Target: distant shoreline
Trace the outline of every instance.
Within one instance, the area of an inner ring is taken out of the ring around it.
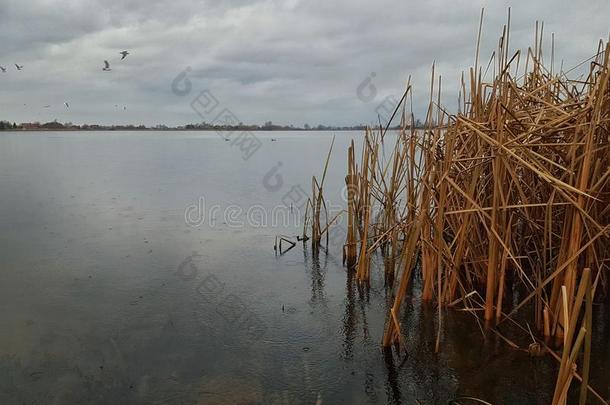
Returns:
[[[231,132],[240,131],[263,132],[310,132],[333,131],[357,131],[365,129],[363,128],[343,128],[339,129],[335,128],[321,129],[304,129],[300,128],[286,129],[212,129],[180,128],[98,128],[94,129],[72,128],[30,128],[26,129],[22,128],[8,129],[0,130],[0,132],[79,132],[88,131],[92,132],[101,131],[136,131],[147,132],[145,131],[167,132],[174,131],[178,132],[182,131],[213,132]],[[398,128],[391,128],[388,130],[394,130]]]
[[[234,132],[238,131],[245,132],[316,132],[341,131],[362,131],[366,128],[327,128],[319,129],[315,128],[307,129],[300,128],[284,129],[265,129],[261,128],[257,129],[209,129],[187,128],[7,128],[5,129],[0,129],[0,133],[5,132],[105,132],[112,131],[117,132],[126,131],[149,132],[199,132]],[[393,128],[388,128],[388,130],[399,130],[395,127]]]
[[[0,120],[0,131],[27,131],[31,132],[40,131],[203,131],[226,132],[285,131],[362,131],[372,127],[364,124],[350,125],[324,125],[320,124],[313,126],[306,124],[301,127],[292,125],[274,124],[270,121],[262,125],[252,124],[215,124],[204,122],[195,124],[191,123],[183,125],[171,126],[160,124],[152,126],[128,124],[74,124],[70,122],[63,123],[56,121],[42,123],[38,122],[27,122],[17,123],[4,120]],[[421,129],[424,125],[418,120],[415,123],[414,128]],[[400,125],[392,125],[389,129],[394,130],[401,129]]]

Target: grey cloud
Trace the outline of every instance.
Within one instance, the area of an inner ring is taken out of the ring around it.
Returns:
[[[426,107],[431,63],[436,62],[437,72],[443,75],[444,101],[451,109],[455,103],[460,73],[472,65],[480,7],[485,6],[486,12],[481,60],[485,62],[494,49],[506,18],[508,5],[512,7],[511,44],[517,50],[532,44],[535,19],[545,20],[545,45],[550,53],[550,33],[555,32],[556,66],[564,59],[564,67],[576,64],[595,52],[598,38],[608,38],[610,5],[607,1],[589,1],[585,6],[572,1],[447,1],[382,1],[262,0],[258,1],[132,0],[118,2],[97,0],[31,1],[4,0],[0,5],[0,65],[12,67],[16,62],[26,65],[24,71],[0,74],[0,118],[15,121],[50,120],[111,123],[182,124],[199,120],[189,107],[190,100],[174,96],[169,89],[172,79],[187,66],[191,66],[194,90],[208,88],[244,122],[261,123],[268,120],[298,124],[352,124],[376,121],[375,105],[389,94],[400,95],[409,74],[415,87],[414,110],[421,117]],[[377,99],[365,104],[356,97],[356,86],[374,71]],[[107,75],[100,70],[103,59],[111,61],[114,70]],[[59,108],[41,109],[46,104],[61,105],[70,100],[71,111]],[[118,52],[128,48],[133,54],[120,63]],[[118,112],[114,104],[127,105],[129,110]]]

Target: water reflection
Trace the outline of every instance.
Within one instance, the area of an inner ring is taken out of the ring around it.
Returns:
[[[281,167],[286,184],[306,184],[325,161],[319,145],[327,145],[330,133],[271,134],[282,141],[270,142],[247,162],[227,151],[225,142],[214,133],[70,133],[54,139],[52,134],[0,134],[0,258],[0,404],[27,403],[244,404],[333,403],[443,404],[461,394],[480,397],[494,403],[546,403],[555,378],[554,359],[530,357],[482,335],[471,314],[444,311],[441,353],[434,353],[437,309],[419,302],[419,280],[415,278],[400,317],[409,357],[390,356],[380,349],[388,297],[382,267],[383,256],[372,255],[371,288],[358,287],[354,272],[343,268],[339,249],[332,246],[312,253],[310,243],[301,243],[281,256],[273,253],[275,234],[299,234],[303,229],[232,229],[226,225],[191,227],[184,223],[184,210],[203,194],[211,204],[227,201],[244,205],[255,202],[267,208],[276,207],[279,194],[266,190],[260,182],[272,162],[299,162],[298,168],[286,163]],[[596,304],[591,383],[608,396],[608,310]],[[239,323],[226,321],[239,314],[216,310],[227,296],[240,298],[242,314],[254,313],[267,328],[261,339],[254,339]],[[330,162],[326,186],[330,197],[344,185],[345,156],[337,153]],[[199,275],[189,279],[178,277],[175,270],[196,251]],[[204,274],[216,277],[224,287],[221,294],[210,296],[199,293]],[[335,150],[344,150],[352,138],[359,139],[360,133],[338,133]]]
[[[324,282],[328,264],[328,252],[322,252],[323,262],[321,265],[320,260],[320,248],[310,249],[307,243],[303,242],[303,254],[305,266],[309,270],[311,278],[311,297],[310,302],[312,306],[317,307],[317,306],[326,307],[326,303],[324,287]]]

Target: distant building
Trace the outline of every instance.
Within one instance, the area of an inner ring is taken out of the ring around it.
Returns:
[[[39,129],[40,127],[40,123],[38,122],[34,122],[32,123],[21,123],[20,126],[23,129],[28,129],[26,130],[35,129]]]
[[[41,127],[45,129],[64,129],[65,127],[64,125],[56,121],[52,121],[54,122],[48,122],[42,125]]]

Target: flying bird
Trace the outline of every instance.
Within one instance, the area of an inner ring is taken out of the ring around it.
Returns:
[[[131,54],[127,51],[125,50],[121,52],[118,53],[122,55],[122,56],[121,60],[125,59],[127,56],[127,55]]]
[[[104,71],[109,71],[111,70],[109,62],[106,60],[104,60],[104,66],[105,64],[104,68],[101,69]]]
[[[69,104],[66,102],[64,102],[64,105],[67,107],[65,108],[69,108]]]
[[[16,69],[20,71],[21,70],[22,70],[24,66],[22,65],[15,64]]]
[[[6,73],[6,69],[7,71],[6,67],[0,66],[0,70],[4,73]]]

